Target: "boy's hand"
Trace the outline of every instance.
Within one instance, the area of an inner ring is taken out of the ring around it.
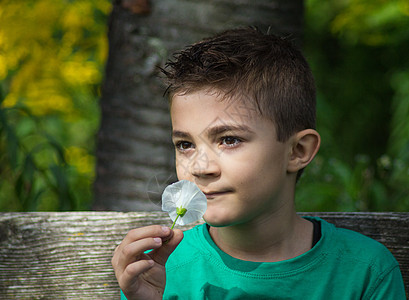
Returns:
[[[146,227],[130,230],[119,246],[115,249],[112,261],[113,268],[120,287],[128,300],[135,299],[162,299],[166,281],[165,268],[165,264],[169,256],[174,250],[183,238],[183,234],[181,230],[170,230],[170,228],[155,225]],[[147,255],[143,252],[152,249]]]

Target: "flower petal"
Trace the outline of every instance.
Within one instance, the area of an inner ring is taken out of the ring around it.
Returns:
[[[186,225],[197,221],[201,219],[204,213],[201,211],[200,211],[189,209],[184,216],[185,217],[180,218],[180,216],[176,222],[176,224],[181,225]]]
[[[188,210],[184,216],[177,219],[176,224],[181,225],[185,225],[194,222],[198,220],[202,217],[205,212],[207,208],[207,201],[206,197],[194,183],[186,180],[181,180],[166,187],[166,188],[162,195],[162,210],[168,212],[173,222],[177,217],[176,208],[180,207]]]
[[[162,210],[168,212],[175,210],[176,210],[177,204],[175,199],[180,198],[180,194],[181,190],[176,186],[172,185],[168,185],[170,186],[167,186],[162,195]]]

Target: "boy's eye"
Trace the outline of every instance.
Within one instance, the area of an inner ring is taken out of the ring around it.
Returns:
[[[241,139],[237,138],[238,137],[226,136],[228,137],[223,137],[221,140],[221,142],[222,144],[230,147],[235,146],[241,142]]]
[[[193,148],[193,144],[189,142],[185,141],[179,141],[181,142],[177,142],[175,145],[178,150],[183,151],[187,150],[191,148]]]

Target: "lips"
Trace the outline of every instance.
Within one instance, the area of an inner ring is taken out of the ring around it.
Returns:
[[[232,192],[231,190],[223,190],[219,191],[203,191],[204,195],[205,194],[207,199],[213,199],[219,196],[222,196]]]

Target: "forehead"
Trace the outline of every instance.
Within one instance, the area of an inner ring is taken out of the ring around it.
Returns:
[[[182,114],[192,113],[196,111],[200,112],[203,114],[209,113],[218,114],[225,119],[230,119],[229,121],[236,121],[247,119],[260,118],[261,115],[255,103],[243,97],[242,98],[233,96],[227,95],[217,90],[200,90],[193,92],[173,95],[170,102],[170,109],[172,120],[176,117],[177,119]]]
[[[262,116],[258,111],[254,105],[249,105],[247,102],[240,99],[230,99],[222,97],[216,93],[211,93],[202,91],[181,95],[174,95],[171,107],[172,132],[187,133],[201,136],[210,132],[225,132],[229,131],[252,132],[256,134],[266,134],[275,136],[275,127],[272,121]]]

